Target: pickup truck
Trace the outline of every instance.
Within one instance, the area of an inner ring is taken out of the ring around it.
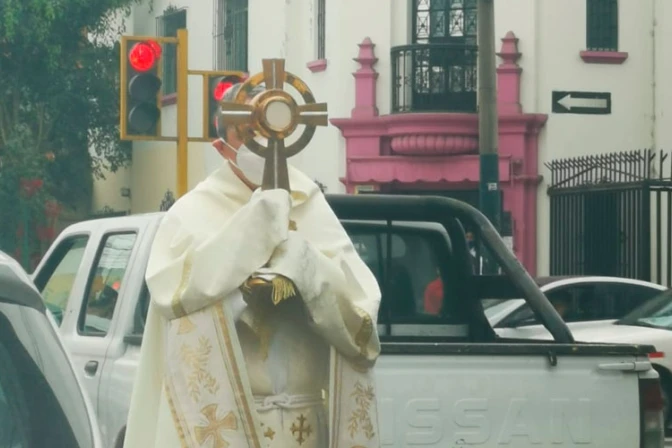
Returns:
[[[467,446],[660,448],[664,443],[660,381],[647,356],[656,350],[651,346],[575,343],[569,329],[487,219],[470,205],[446,198],[381,195],[332,195],[327,198],[362,256],[379,280],[383,294],[378,323],[383,351],[375,367],[378,393],[382,447],[448,447]],[[144,280],[149,251],[163,214],[158,213],[88,221],[72,225],[59,235],[32,276],[59,325],[60,333],[95,405],[106,447],[122,447],[128,409],[139,355],[149,296]],[[481,299],[524,298],[554,339],[550,341],[504,339],[495,334],[484,315]],[[498,263],[501,275],[476,275],[465,237],[465,227],[473,232],[482,248]],[[444,301],[437,312],[425,303],[425,289],[439,281]]]

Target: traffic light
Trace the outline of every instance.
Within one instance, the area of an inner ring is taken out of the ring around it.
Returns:
[[[237,71],[235,72],[215,72],[205,76],[204,85],[207,90],[204,94],[204,138],[211,139],[215,139],[219,137],[217,131],[217,117],[219,104],[223,98],[225,93],[229,89],[235,84],[246,81],[246,73]]]
[[[126,44],[122,48],[126,48],[126,55],[122,55],[122,80],[126,85],[122,86],[121,101],[122,137],[154,137],[160,135],[159,125],[161,112],[159,96],[162,84],[159,69],[159,61],[161,57],[162,49],[161,45],[153,40],[135,40],[127,37]]]

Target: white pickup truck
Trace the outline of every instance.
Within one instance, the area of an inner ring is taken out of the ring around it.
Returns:
[[[329,197],[330,204],[343,223],[359,251],[380,282],[383,293],[379,322],[383,353],[375,367],[378,389],[382,447],[544,447],[659,448],[663,446],[662,402],[659,379],[647,356],[655,348],[646,346],[575,343],[567,327],[485,217],[467,204],[445,198],[364,195]],[[149,298],[144,279],[149,250],[162,217],[161,213],[86,221],[67,228],[54,243],[32,276],[59,325],[63,338],[96,408],[106,447],[121,447]],[[480,300],[486,298],[524,297],[553,337],[553,341],[499,339],[486,320]],[[500,265],[503,275],[489,277],[474,275],[463,226],[469,228]],[[444,298],[438,310],[426,298],[425,290],[438,287]]]

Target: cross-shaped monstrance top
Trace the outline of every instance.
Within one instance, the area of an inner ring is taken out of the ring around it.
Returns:
[[[244,83],[233,102],[222,102],[220,106],[221,120],[226,123],[237,126],[241,138],[249,149],[266,160],[261,188],[266,189],[282,188],[290,192],[287,158],[292,157],[306,147],[314,135],[316,126],[328,126],[326,103],[316,103],[314,96],[303,80],[285,70],[285,59],[263,59],[263,72],[252,76]],[[297,141],[285,147],[285,141],[300,125],[305,125],[305,129]],[[289,93],[284,90],[284,83],[291,85],[302,97],[304,104],[299,105]],[[251,128],[262,137],[268,140],[268,146],[264,146],[256,140],[252,133],[244,132],[243,128]],[[263,83],[267,89],[248,101],[252,90]]]

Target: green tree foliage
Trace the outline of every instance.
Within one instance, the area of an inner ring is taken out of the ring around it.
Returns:
[[[119,88],[118,81],[119,59],[118,36],[123,30],[122,19],[137,0],[1,0],[0,5],[0,248],[12,251],[19,220],[19,178],[38,178],[44,182],[43,188],[30,201],[30,205],[38,215],[46,200],[54,198],[66,206],[85,204],[90,200],[93,177],[102,175],[104,169],[116,170],[130,161],[131,146],[119,140]]]

